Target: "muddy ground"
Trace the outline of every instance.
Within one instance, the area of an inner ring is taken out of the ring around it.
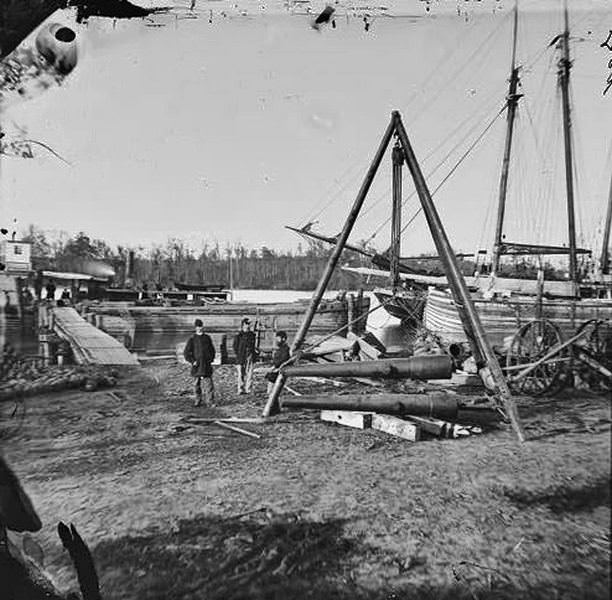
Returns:
[[[304,411],[284,412],[270,423],[241,425],[262,436],[258,440],[212,426],[180,427],[182,416],[260,416],[266,382],[258,376],[254,395],[237,396],[231,366],[216,369],[217,408],[193,408],[191,385],[184,366],[160,360],[122,374],[117,388],[92,392],[66,392],[28,398],[23,421],[5,421],[3,451],[32,498],[43,521],[43,531],[34,535],[45,551],[45,567],[64,591],[77,586],[75,574],[55,532],[58,520],[74,523],[90,545],[98,568],[104,599],[279,598],[403,599],[414,598],[476,599],[511,598],[610,598],[610,398],[575,392],[556,399],[518,401],[530,441],[520,446],[506,424],[487,428],[482,435],[458,440],[429,440],[411,443],[374,431],[361,431],[320,422],[315,414]],[[318,384],[292,383],[300,391]]]

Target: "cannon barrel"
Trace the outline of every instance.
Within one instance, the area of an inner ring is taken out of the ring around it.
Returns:
[[[307,396],[291,397],[283,399],[282,404],[283,408],[297,408],[327,410],[339,410],[373,412],[394,415],[411,415],[453,420],[458,416],[459,404],[457,399],[444,394],[402,394],[380,393],[367,395]]]
[[[425,380],[432,379],[451,379],[453,368],[452,359],[446,355],[436,355],[405,358],[386,359],[367,361],[358,361],[327,364],[318,364],[290,366],[281,370],[287,376],[359,377],[405,378]]]

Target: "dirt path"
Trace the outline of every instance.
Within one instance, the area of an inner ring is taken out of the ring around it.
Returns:
[[[54,530],[59,520],[75,523],[93,550],[106,599],[246,598],[608,598],[610,546],[610,404],[607,398],[585,396],[520,403],[530,441],[520,446],[506,426],[462,440],[423,441],[413,445],[373,431],[358,431],[322,423],[308,412],[283,413],[274,423],[242,426],[262,436],[255,440],[212,426],[175,430],[181,416],[197,412],[202,416],[259,416],[265,384],[260,377],[254,397],[236,396],[230,367],[221,367],[215,374],[221,406],[213,409],[191,407],[191,384],[182,366],[164,362],[126,373],[111,395],[106,391],[55,394],[28,399],[26,416],[20,431],[4,444],[4,452],[33,499],[45,526],[37,537],[46,552],[46,566],[64,590],[76,584],[74,574]]]

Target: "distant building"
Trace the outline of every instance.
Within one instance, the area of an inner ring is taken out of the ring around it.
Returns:
[[[2,240],[0,243],[0,262],[4,267],[5,273],[20,276],[27,276],[32,269],[31,258],[31,243],[11,240]]]

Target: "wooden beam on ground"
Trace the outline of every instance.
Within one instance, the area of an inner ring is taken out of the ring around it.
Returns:
[[[458,372],[454,371],[450,380],[428,380],[429,384],[445,387],[451,387],[466,385],[480,387],[484,387],[481,379],[478,375],[462,372]]]
[[[252,438],[260,439],[261,436],[252,432],[243,429],[218,420],[214,421],[213,420],[213,424],[221,427]]]
[[[240,423],[263,424],[269,422],[263,418],[255,417],[251,418],[247,417],[230,417],[204,418],[192,415],[188,415],[180,419],[181,422],[196,424],[212,424],[217,422],[234,423]]]
[[[374,414],[370,412],[350,411],[322,410],[320,414],[321,420],[329,422],[336,423],[350,427],[361,429],[367,429],[371,427],[372,422],[372,418]]]
[[[420,427],[422,431],[437,437],[445,437],[446,428],[447,422],[440,420],[410,415],[409,414],[406,418]]]
[[[416,423],[412,423],[396,417],[385,415],[376,414],[372,417],[371,428],[382,431],[391,435],[414,442],[420,440],[420,427]]]

